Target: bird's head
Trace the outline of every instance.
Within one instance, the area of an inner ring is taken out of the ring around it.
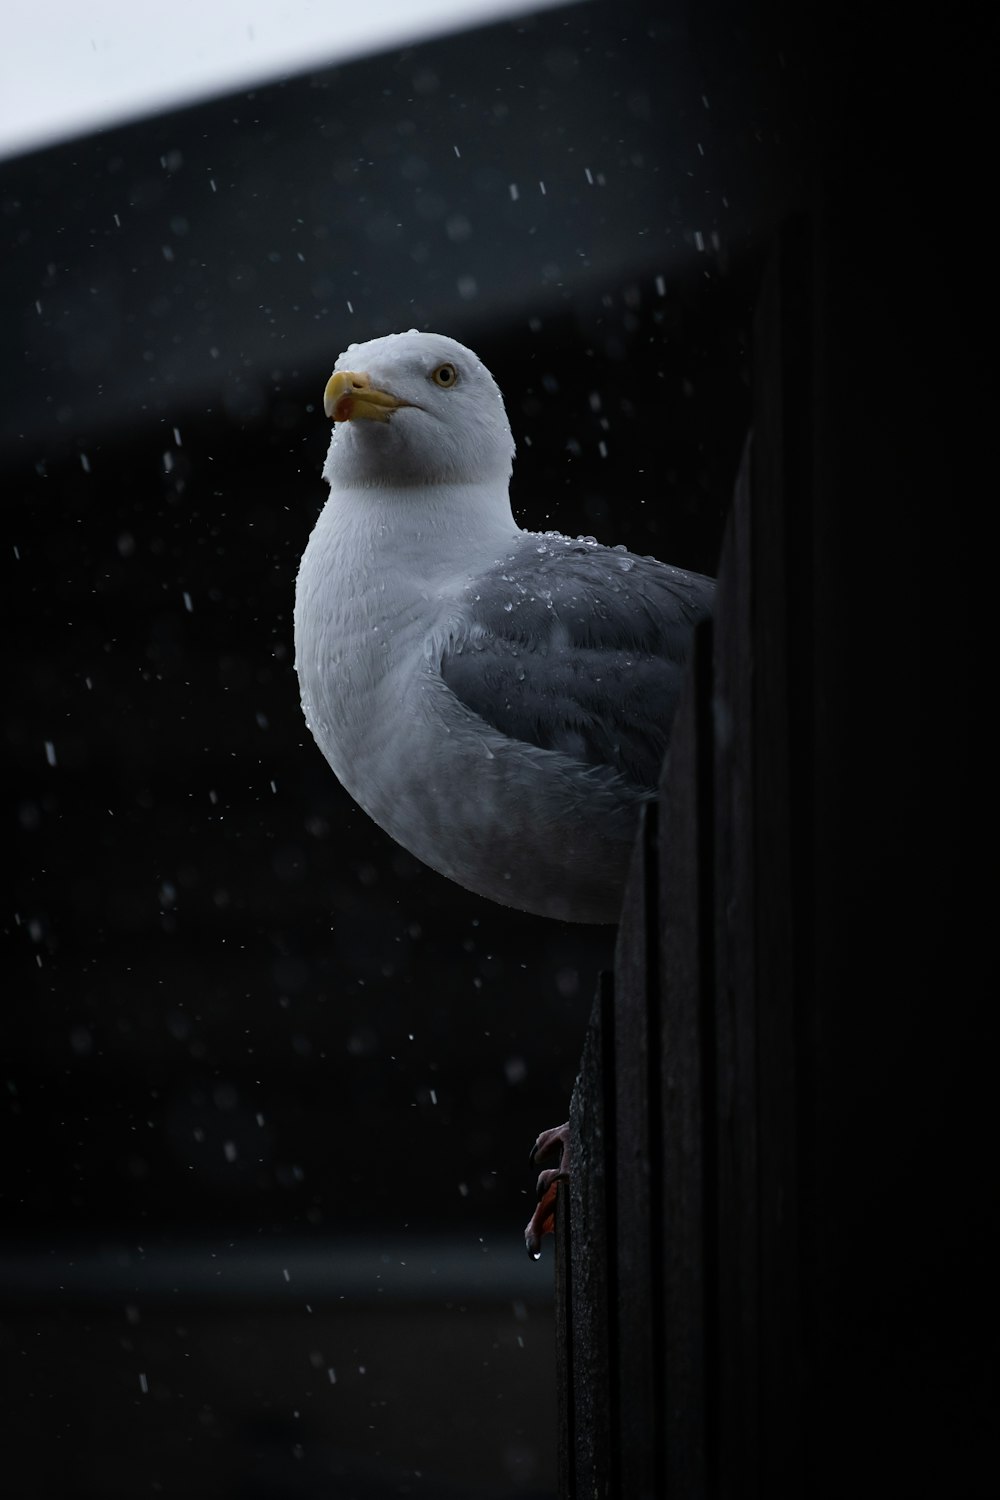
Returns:
[[[473,352],[446,336],[410,330],[351,346],[339,358],[324,392],[324,410],[335,426],[323,474],[333,489],[451,483],[473,484],[510,478],[514,445],[501,394],[488,370]]]

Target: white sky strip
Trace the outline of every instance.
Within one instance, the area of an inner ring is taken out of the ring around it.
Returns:
[[[8,0],[4,8],[4,44],[0,52],[0,156],[11,156],[105,127],[366,54],[412,44],[442,34],[553,7],[567,0],[365,0],[356,6],[339,0],[173,0],[146,4],[122,0]]]

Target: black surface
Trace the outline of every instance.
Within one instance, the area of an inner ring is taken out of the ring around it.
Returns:
[[[304,730],[291,660],[291,600],[297,560],[324,497],[322,383],[346,343],[414,324],[448,333],[476,347],[504,390],[518,446],[514,507],[524,524],[581,532],[711,574],[749,415],[748,336],[763,248],[780,218],[809,195],[811,153],[865,127],[840,64],[876,70],[861,29],[810,55],[799,20],[723,5],[673,9],[598,1],[330,70],[0,164],[3,240],[0,480],[7,526],[5,744],[12,888],[7,908],[3,1211],[8,1248],[139,1243],[148,1234],[332,1245],[349,1232],[508,1242],[528,1216],[528,1143],[565,1113],[597,973],[610,960],[613,932],[563,927],[489,907],[416,865],[349,803]],[[175,1465],[156,1477],[115,1340],[95,1366],[85,1311],[40,1327],[7,1301],[2,1322],[33,1448],[22,1493],[50,1493],[56,1451],[68,1494],[198,1491],[198,1475]],[[202,1493],[295,1493],[297,1459],[281,1431],[272,1468],[238,1422],[225,1427],[226,1472]],[[551,1409],[536,1395],[532,1469],[482,1474],[482,1492],[552,1490]],[[107,1396],[101,1439],[85,1402],[43,1380],[72,1345],[79,1375]],[[942,235],[951,234],[959,198],[940,141],[926,152]],[[153,1448],[170,1457],[195,1429],[180,1375]],[[480,1359],[479,1334],[436,1370],[443,1405],[461,1408],[464,1360]],[[329,1414],[328,1440],[350,1442],[359,1475],[376,1450],[357,1420]],[[73,1460],[93,1441],[117,1442],[117,1489]],[[952,282],[928,287],[918,314],[948,322]],[[268,1397],[255,1385],[240,1397],[243,1423],[267,1421]],[[402,1455],[408,1442],[405,1389],[388,1408]],[[904,252],[881,235],[872,244],[873,263]],[[255,1323],[255,1359],[281,1338]],[[414,1482],[403,1457],[382,1492]],[[215,1391],[231,1389],[232,1368],[216,1368]]]

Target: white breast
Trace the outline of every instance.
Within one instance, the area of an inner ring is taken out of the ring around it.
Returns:
[[[481,514],[467,532],[460,519],[478,500],[449,494],[450,515],[442,518],[400,503],[400,495],[367,491],[328,501],[304,553],[296,586],[295,623],[296,664],[306,722],[344,788],[374,820],[410,852],[451,879],[491,899],[548,915],[588,921],[613,921],[635,828],[638,799],[623,792],[619,777],[500,734],[460,703],[441,679],[436,648],[449,632],[470,583],[508,553],[522,535],[512,523],[484,529]]]
[[[430,490],[360,491],[330,498],[317,522],[302,559],[296,586],[295,621],[296,664],[305,715],[315,738],[344,786],[364,805],[363,785],[389,742],[419,725],[400,717],[405,705],[412,713],[420,708],[423,671],[469,580],[502,556],[520,534],[508,512],[490,527],[483,524],[483,498],[476,487],[451,486],[443,503],[430,504]],[[439,705],[432,701],[423,711],[432,716]]]

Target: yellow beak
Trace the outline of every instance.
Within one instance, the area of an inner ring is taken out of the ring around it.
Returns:
[[[327,417],[336,422],[364,419],[387,422],[392,412],[411,404],[373,386],[367,373],[339,371],[331,375],[324,390],[324,410]]]

